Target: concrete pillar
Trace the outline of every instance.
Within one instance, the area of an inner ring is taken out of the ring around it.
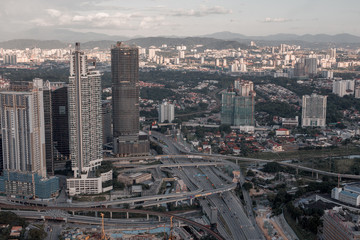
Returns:
[[[149,214],[147,214],[147,220],[149,220]]]
[[[161,216],[158,216],[158,220],[160,223],[161,220]]]
[[[238,159],[236,159],[236,165],[238,165]]]
[[[129,212],[126,212],[126,218],[129,219]]]
[[[72,216],[76,215],[75,214],[74,210],[73,212],[72,210]]]
[[[178,205],[178,201],[176,201],[175,204],[176,208]]]
[[[99,212],[95,211],[95,217],[98,217],[98,213]]]
[[[317,172],[316,174],[316,179],[320,178],[319,177],[319,174]]]
[[[112,219],[112,212],[110,212],[110,219]]]
[[[297,167],[296,170],[296,175],[300,174],[298,173],[299,169]]]
[[[190,205],[194,204],[193,203],[193,199],[191,197],[190,201]]]

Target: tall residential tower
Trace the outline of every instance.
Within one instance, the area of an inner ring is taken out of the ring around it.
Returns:
[[[326,116],[327,100],[327,96],[318,95],[313,93],[310,97],[310,95],[304,95],[302,98],[302,127],[310,126],[317,127],[325,127],[326,123]]]
[[[46,148],[45,128],[43,86],[43,79],[35,79],[31,82],[13,83],[8,91],[0,92],[1,127],[2,135],[3,163],[4,174],[0,178],[0,192],[9,195],[13,195],[18,197],[31,198],[39,197],[40,198],[49,198],[55,195],[58,191],[58,178],[54,177],[48,178],[46,165],[47,165],[48,148]]]
[[[103,192],[102,183],[102,177],[96,177],[94,173],[97,168],[101,165],[102,159],[102,124],[101,91],[101,78],[100,72],[95,70],[95,62],[88,61],[87,57],[84,53],[80,51],[80,44],[76,42],[75,51],[71,54],[70,65],[70,74],[68,88],[69,119],[70,157],[71,157],[72,169],[74,172],[74,178],[67,180],[68,193],[71,195],[87,193],[91,194]]]

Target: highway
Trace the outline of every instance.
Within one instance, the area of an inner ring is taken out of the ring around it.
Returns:
[[[213,231],[207,227],[201,224],[183,217],[165,212],[160,212],[150,211],[138,209],[131,209],[109,208],[103,208],[75,207],[71,207],[49,206],[28,206],[23,205],[15,207],[17,208],[15,209],[22,210],[45,211],[54,210],[60,210],[68,212],[110,212],[133,213],[142,214],[146,215],[146,214],[154,216],[169,218],[172,217],[176,220],[180,221],[199,228],[208,233],[214,237],[219,240],[223,240],[223,238],[217,233]],[[10,204],[4,204],[0,203],[0,209],[9,209],[14,210],[15,206]],[[97,225],[100,223],[98,221]]]

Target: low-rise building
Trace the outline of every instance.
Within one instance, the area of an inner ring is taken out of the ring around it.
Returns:
[[[134,173],[130,174],[119,174],[118,177],[118,181],[119,181],[127,185],[137,184],[142,183],[144,182],[152,179],[152,174],[150,173]]]
[[[277,129],[276,132],[275,130],[276,136],[283,137],[288,137],[290,135],[290,131],[288,129],[284,128],[279,128],[281,129]]]
[[[110,171],[103,173],[100,174],[100,176],[88,176],[87,172],[86,174],[81,174],[80,178],[73,178],[67,179],[67,189],[69,196],[72,196],[80,194],[98,194],[100,193],[109,191],[113,189],[113,188],[112,184],[106,184],[109,183],[111,179],[112,180],[113,171],[111,169]]]

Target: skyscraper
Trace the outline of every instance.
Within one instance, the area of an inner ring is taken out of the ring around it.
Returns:
[[[52,82],[46,81],[44,85],[44,108],[45,122],[46,130],[45,128],[46,147],[47,149],[51,148],[52,158],[47,150],[47,164],[48,174],[52,173],[56,170],[61,170],[65,169],[66,163],[69,159],[70,155],[69,150],[69,134],[68,117],[69,119],[68,110],[68,103],[67,84],[64,82]],[[47,140],[50,138],[52,139],[51,141]]]
[[[101,165],[102,159],[102,125],[101,90],[101,83],[100,72],[95,70],[95,66],[94,61],[92,66],[88,66],[88,62],[87,57],[84,53],[80,51],[80,44],[76,42],[75,51],[71,54],[70,65],[70,72],[68,90],[69,116],[69,127],[70,149],[72,168],[74,175],[74,179],[67,179],[68,194],[73,195],[84,193],[99,193],[103,191],[101,183],[103,177],[95,177],[94,171]]]
[[[112,89],[113,125],[113,150],[115,154],[119,156],[140,155],[148,154],[149,150],[149,144],[147,140],[139,140],[139,69],[138,48],[124,45],[119,41],[111,50]]]
[[[47,152],[45,137],[45,123],[44,110],[43,79],[34,79],[33,82],[27,83],[12,84],[9,91],[0,92],[1,124],[2,136],[3,162],[4,174],[0,179],[0,191],[10,195],[14,195],[24,197],[32,197],[49,198],[58,192],[58,179],[55,177],[48,179],[47,176],[46,160]]]
[[[307,95],[304,95],[302,99],[302,127],[310,126],[319,127],[324,127],[326,124],[326,114],[327,100],[327,96],[318,95],[316,94],[312,94],[311,96]]]
[[[222,99],[221,124],[227,124],[237,126],[255,126],[255,120],[254,116],[255,110],[255,98],[256,94],[253,90],[253,82],[238,79],[234,81],[235,88],[229,88],[228,91],[222,94]]]

